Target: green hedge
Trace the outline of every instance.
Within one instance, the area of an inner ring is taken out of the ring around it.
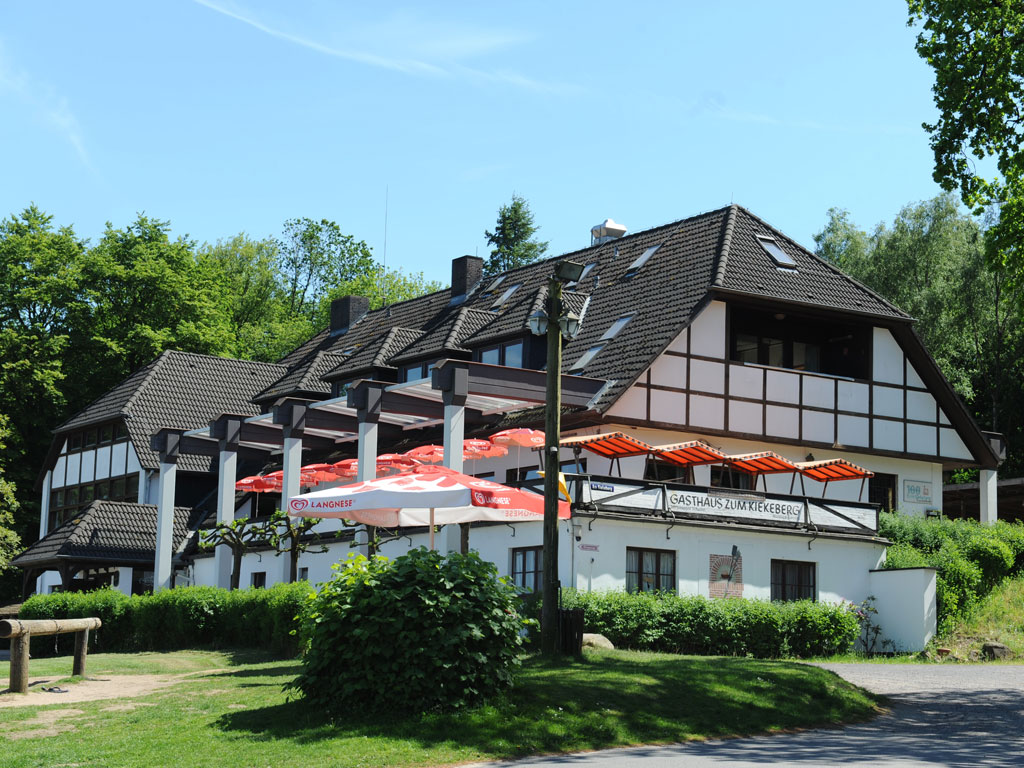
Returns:
[[[661,593],[591,592],[564,590],[562,594],[563,608],[583,608],[585,631],[602,634],[618,647],[686,654],[748,656],[763,658],[827,656],[850,651],[859,632],[858,618],[848,605],[821,604],[809,601],[781,602],[735,599],[715,600],[699,596],[679,596]]]
[[[895,543],[888,550],[884,567],[889,569],[927,566],[936,568],[936,592],[938,631],[940,635],[949,634],[957,620],[966,617],[980,600],[1007,576],[1024,576],[1024,525],[1000,521],[993,525],[981,525],[976,521],[917,517],[894,513],[882,513],[879,518],[879,534]]]
[[[267,589],[228,590],[212,587],[186,587],[130,597],[110,588],[87,592],[35,595],[25,602],[18,616],[25,619],[48,619],[96,616],[102,620],[102,628],[90,634],[90,649],[103,652],[121,651],[169,650],[218,647],[254,647],[267,649],[283,655],[296,655],[299,641],[292,632],[297,626],[296,618],[303,608],[312,589],[306,581],[292,584],[279,584]],[[39,656],[71,653],[73,635],[33,638],[31,654]]]

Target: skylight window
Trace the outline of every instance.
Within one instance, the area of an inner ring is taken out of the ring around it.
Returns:
[[[506,278],[508,276],[503,274],[499,276],[491,282],[484,292],[484,295],[488,295],[493,293]]]
[[[600,341],[606,341],[612,339],[627,325],[634,315],[632,314],[633,313],[621,316],[615,320],[605,333],[600,337]]]
[[[506,289],[500,297],[491,305],[490,309],[493,311],[504,305],[519,288],[521,284],[515,284]]]
[[[603,348],[604,344],[596,344],[588,349],[571,367],[570,371],[575,372],[583,369]]]
[[[626,279],[627,278],[633,277],[650,259],[660,247],[660,244],[648,248],[630,265],[625,274]]]
[[[789,255],[782,250],[777,241],[773,238],[768,236],[758,235],[757,238],[761,246],[772,259],[776,265],[783,268],[795,270],[797,266],[796,261]]]

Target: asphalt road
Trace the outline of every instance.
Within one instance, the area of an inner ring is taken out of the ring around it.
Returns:
[[[864,765],[906,768],[928,766],[1024,766],[1024,666],[1007,665],[822,664],[856,684],[890,698],[891,711],[869,723],[790,734],[657,747],[645,747],[527,759],[505,763],[520,768],[538,766],[578,766],[582,768],[678,768],[790,766]]]

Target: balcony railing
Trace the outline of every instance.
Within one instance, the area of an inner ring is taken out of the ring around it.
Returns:
[[[587,474],[564,474],[575,514],[603,513],[660,517],[670,521],[693,520],[740,523],[763,526],[862,535],[876,535],[878,528],[878,506],[874,504],[716,487],[690,485]],[[542,493],[544,481],[537,479],[519,484]]]

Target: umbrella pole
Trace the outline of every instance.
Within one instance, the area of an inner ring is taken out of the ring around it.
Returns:
[[[434,550],[435,546],[434,538],[435,536],[435,512],[434,508],[430,508],[430,516],[429,520],[430,524],[429,539],[430,550]]]

